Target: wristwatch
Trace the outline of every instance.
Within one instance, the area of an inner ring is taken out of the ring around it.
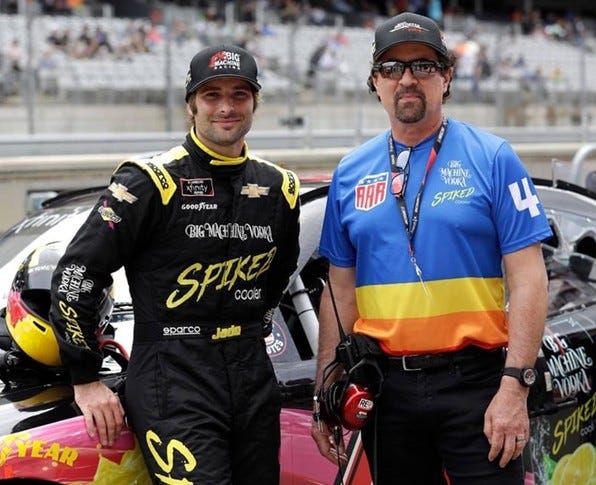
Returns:
[[[508,376],[516,378],[522,386],[526,387],[530,387],[535,384],[537,378],[537,374],[535,369],[527,367],[524,368],[506,367],[503,370],[503,376]]]

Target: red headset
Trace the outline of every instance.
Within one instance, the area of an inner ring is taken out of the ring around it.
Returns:
[[[336,348],[336,357],[324,370],[321,386],[315,397],[319,405],[320,418],[330,426],[341,426],[352,431],[362,429],[373,414],[376,399],[380,394],[384,377],[381,369],[374,354],[381,354],[377,344],[370,337],[354,334],[346,335],[341,324],[330,279],[328,279],[327,284],[337,323],[340,341]],[[325,383],[338,365],[342,366],[345,372],[342,377],[325,388]]]
[[[321,386],[317,398],[320,404],[321,419],[329,425],[341,426],[352,431],[362,429],[372,416],[375,408],[375,400],[378,395],[383,378],[382,372],[376,361],[368,358],[363,358],[344,376],[327,387]],[[355,382],[361,380],[354,378],[359,374],[366,374],[370,376],[370,372],[362,372],[373,368],[375,376],[370,383]],[[377,393],[373,393],[373,388],[378,388]]]

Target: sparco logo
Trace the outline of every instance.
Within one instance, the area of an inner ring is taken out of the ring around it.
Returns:
[[[164,337],[190,336],[201,335],[201,327],[197,325],[193,326],[171,326],[163,327],[163,331],[162,333]]]
[[[288,192],[293,195],[296,193],[296,180],[293,173],[292,172],[288,172],[289,185]]]
[[[151,162],[147,162],[147,166],[152,170],[159,180],[160,183],[163,189],[165,189],[169,188],[169,183],[168,183],[164,174],[160,168],[155,164]]]

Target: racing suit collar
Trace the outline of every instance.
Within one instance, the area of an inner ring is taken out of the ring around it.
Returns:
[[[198,139],[195,132],[194,127],[191,127],[189,135],[190,141],[189,145],[198,147],[200,151],[207,155],[210,159],[208,163],[214,166],[228,166],[228,167],[242,164],[247,160],[248,148],[246,142],[244,142],[241,156],[237,157],[227,157],[211,150]]]

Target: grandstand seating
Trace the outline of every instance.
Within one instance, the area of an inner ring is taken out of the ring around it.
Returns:
[[[268,25],[267,34],[253,40],[252,46],[261,66],[264,96],[286,96],[291,86],[302,86],[312,52],[316,46],[341,32],[345,42],[340,48],[342,61],[336,70],[328,74],[322,74],[318,87],[347,96],[364,90],[370,67],[370,53],[373,31],[368,28],[278,24]],[[152,46],[150,52],[122,57],[104,55],[89,59],[74,59],[63,53],[53,53],[54,68],[39,70],[38,80],[43,91],[56,94],[62,99],[72,99],[76,96],[86,99],[91,96],[106,102],[125,100],[143,101],[162,96],[166,87],[166,46],[164,42]],[[506,59],[516,59],[522,54],[526,62],[526,70],[507,78],[496,74],[497,68],[491,77],[482,81],[480,87],[483,92],[493,93],[497,90],[516,92],[522,87],[533,89],[539,85],[527,75],[540,70],[543,76],[540,87],[550,96],[555,97],[576,93],[582,88],[591,94],[596,93],[596,85],[588,80],[596,79],[596,53],[584,52],[570,44],[541,37],[525,36],[510,37],[499,24],[483,24],[473,21],[479,43],[484,44],[493,63]],[[96,26],[103,28],[115,43],[119,42],[131,20],[122,18],[63,16],[39,16],[34,18],[31,31],[35,66],[49,49],[46,40],[53,31],[68,29],[75,39],[86,24],[93,31]],[[211,43],[246,38],[247,25],[237,24],[232,27],[204,22],[193,26],[195,30],[191,38],[171,44],[171,87],[182,91],[189,60],[207,42]],[[18,15],[0,14],[0,45],[6,45],[14,38],[19,38],[24,46],[27,38],[26,18]],[[463,30],[447,30],[446,36],[449,46],[453,47],[464,37]],[[461,80],[456,87],[461,93],[471,89],[470,80]],[[557,72],[562,74],[559,79],[552,75]]]

